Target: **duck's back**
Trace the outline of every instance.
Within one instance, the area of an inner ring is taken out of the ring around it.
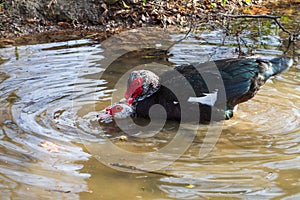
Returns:
[[[188,83],[192,86],[194,94],[198,97],[204,96],[210,93],[218,91],[219,92],[223,89],[225,89],[227,102],[228,106],[233,108],[237,104],[246,101],[253,97],[260,88],[270,77],[279,73],[291,66],[290,59],[284,58],[275,58],[269,61],[255,58],[241,58],[237,59],[226,59],[203,63],[195,65],[185,65],[179,66],[161,75],[161,80],[162,84],[180,88],[184,83]],[[184,95],[187,99],[190,94]],[[186,89],[181,92],[186,94]]]
[[[232,117],[234,106],[242,102],[244,102],[252,98],[263,84],[272,76],[279,73],[292,65],[289,59],[281,58],[276,58],[269,61],[253,58],[241,58],[237,59],[227,59],[193,65],[183,65],[167,71],[160,76],[161,88],[154,94],[142,101],[137,103],[136,108],[137,114],[143,117],[147,117],[149,109],[153,104],[159,104],[164,107],[168,115],[168,119],[181,120],[181,111],[191,113],[198,111],[201,117],[200,121],[210,121],[212,110],[216,111],[219,119]],[[191,103],[191,108],[185,107],[184,110],[180,104]],[[199,105],[199,110],[195,109],[194,104]]]
[[[288,68],[292,65],[292,60],[288,58],[275,58],[270,60],[266,60],[254,58],[242,58],[238,59],[234,59],[220,60],[215,62],[217,67],[219,70],[223,80],[226,92],[227,105],[231,110],[236,105],[251,99],[270,77],[280,73]]]

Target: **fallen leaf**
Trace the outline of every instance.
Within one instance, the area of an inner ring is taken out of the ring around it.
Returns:
[[[131,7],[129,6],[123,1],[122,0],[123,6],[124,8],[129,9]]]
[[[6,39],[1,39],[0,42],[1,44],[10,45],[15,43],[15,41],[14,40]]]
[[[189,188],[191,188],[189,189],[196,187],[194,185],[190,184],[184,187]]]
[[[71,28],[71,25],[67,22],[58,22],[57,25],[63,27],[67,28]]]
[[[116,138],[120,141],[127,141],[128,139],[128,137],[124,135],[123,135]]]
[[[257,15],[260,14],[269,14],[270,12],[270,10],[268,8],[264,7],[246,7],[243,12],[245,14]]]
[[[31,18],[26,18],[26,21],[29,23],[33,23],[39,21],[37,19]]]

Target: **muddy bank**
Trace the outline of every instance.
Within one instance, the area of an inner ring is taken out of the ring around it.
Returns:
[[[0,0],[0,46],[4,46],[8,44],[34,43],[41,42],[49,42],[88,37],[104,38],[116,32],[133,28],[145,26],[160,26],[164,27],[173,26],[179,27],[184,30],[190,24],[191,20],[209,18],[209,15],[215,13],[229,13],[234,14],[251,12],[249,14],[272,14],[272,11],[261,4],[267,2],[259,0],[249,1],[234,0],[232,1],[208,1],[210,0],[196,1],[189,0],[181,1],[156,1],[134,0],[84,0],[80,1],[74,0]]]

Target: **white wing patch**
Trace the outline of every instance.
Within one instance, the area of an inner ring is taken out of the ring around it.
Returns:
[[[199,97],[189,97],[188,102],[195,103],[199,103],[204,104],[210,106],[214,106],[215,103],[217,99],[217,92],[219,91],[215,91],[212,93],[202,93],[207,96]]]

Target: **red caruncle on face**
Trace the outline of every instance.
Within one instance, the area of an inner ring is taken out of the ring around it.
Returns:
[[[125,97],[127,100],[128,104],[132,104],[132,103],[136,97],[140,95],[142,93],[143,89],[143,79],[141,78],[135,78],[130,84],[127,89],[126,94],[125,92]]]
[[[117,113],[121,112],[123,109],[124,108],[120,105],[116,105],[110,108],[106,108],[106,109],[107,114],[111,114],[109,115],[113,116]]]

